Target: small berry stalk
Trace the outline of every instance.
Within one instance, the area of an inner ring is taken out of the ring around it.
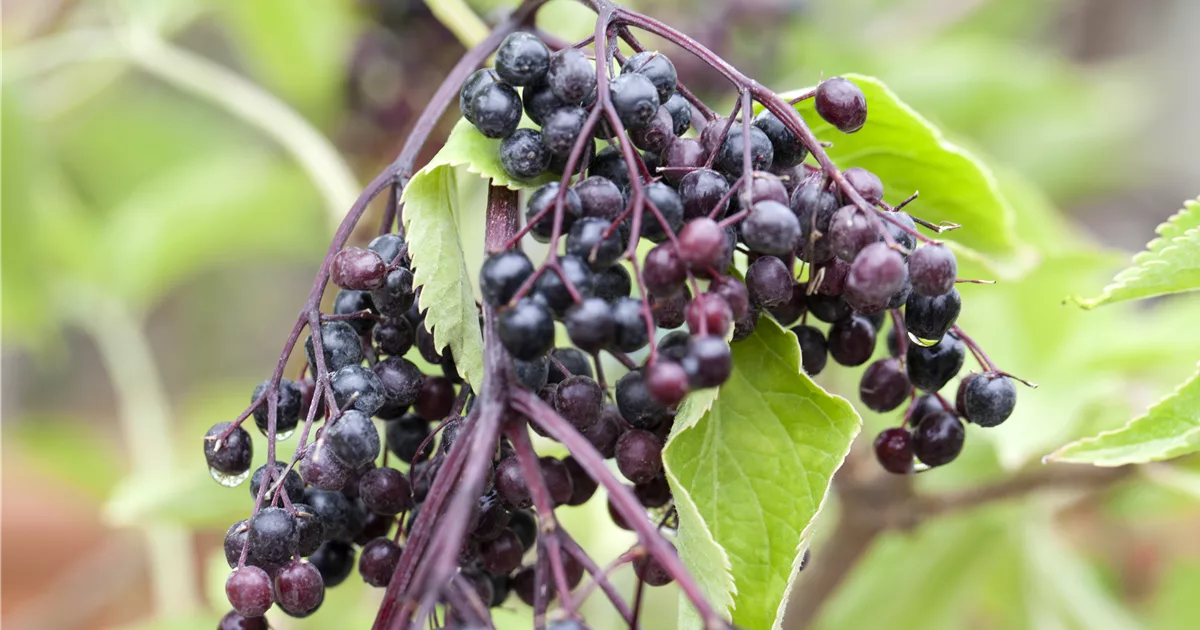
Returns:
[[[339,229],[272,376],[257,387],[241,416],[210,428],[203,445],[214,479],[233,486],[250,477],[254,508],[226,537],[231,612],[220,627],[266,627],[262,615],[276,604],[286,615],[308,616],[356,567],[365,583],[386,589],[374,629],[491,627],[490,609],[515,596],[534,610],[534,626],[565,630],[585,627],[578,603],[598,589],[632,628],[638,626],[644,588],[675,582],[709,629],[729,626],[682,563],[670,539],[677,522],[662,457],[678,406],[691,391],[722,386],[733,370],[731,345],[753,334],[760,317],[771,317],[797,334],[805,371],[816,376],[831,358],[845,367],[866,364],[890,311],[889,355],[870,364],[861,375],[862,404],[882,414],[908,404],[899,426],[881,433],[874,445],[882,467],[907,474],[951,462],[963,447],[964,419],[989,428],[1005,421],[1016,403],[1013,383],[956,324],[961,305],[954,252],[916,228],[945,231],[906,213],[883,202],[883,182],[865,169],[838,170],[793,106],[684,34],[656,20],[600,0],[585,3],[597,12],[594,36],[574,44],[545,40],[525,30],[542,2],[527,1],[456,65],[420,117],[399,157],[368,186]],[[518,193],[497,185],[488,189],[486,256],[480,275],[484,375],[481,383],[463,383],[449,348],[438,347],[414,282],[410,244],[396,229],[400,194],[436,121],[456,96],[462,116],[483,136],[498,139],[498,162],[512,181],[531,181],[549,172],[559,177],[529,194],[522,224]],[[555,511],[588,502],[602,485],[614,523],[637,534],[637,543],[608,566],[600,567],[561,525]],[[668,56],[642,47],[634,29],[655,35],[694,55],[729,80],[739,97],[728,117],[717,114],[682,85]],[[833,77],[808,93],[821,117],[846,134],[867,125],[867,102],[853,82]],[[386,191],[389,196],[379,235],[364,248],[346,246],[369,201]],[[962,378],[953,406],[938,393],[962,369],[968,349],[985,371]],[[268,437],[267,461],[253,473],[248,418]],[[306,327],[306,365],[295,382],[283,377],[285,365]],[[611,573],[631,563],[639,584],[630,600],[612,586]],[[537,455],[529,430],[562,444],[571,455],[562,459]],[[547,257],[536,265],[521,248],[525,236],[549,244]],[[276,462],[276,445],[300,430],[293,460]],[[318,308],[328,282],[341,288],[328,315]],[[628,370],[611,384],[603,370],[605,355]],[[438,373],[425,374],[405,356],[415,352]],[[555,347],[560,324],[571,346]],[[477,69],[495,51],[495,67]],[[655,244],[639,257],[642,239]],[[521,128],[523,114],[537,126]]]

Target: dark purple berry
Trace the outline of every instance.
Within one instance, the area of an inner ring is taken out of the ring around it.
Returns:
[[[867,107],[865,96],[860,88],[850,81],[841,77],[834,77],[821,82],[818,86],[815,96],[815,109],[822,118],[844,133],[852,133],[861,129],[867,119]]]
[[[912,391],[912,386],[899,360],[895,358],[885,358],[872,363],[864,372],[860,381],[860,398],[866,406],[876,412],[883,413],[896,409],[908,399]]]
[[[299,535],[294,517],[283,508],[268,507],[262,509],[249,520],[248,539],[251,551],[256,559],[267,564],[281,564],[289,560],[298,551]]]
[[[515,32],[507,36],[496,51],[495,64],[496,73],[509,84],[518,86],[529,85],[543,79],[549,66],[550,50],[542,40],[529,32]]]
[[[811,376],[816,376],[823,370],[827,362],[828,349],[825,337],[819,329],[805,324],[791,329],[797,336],[801,353],[802,364],[805,372]]]
[[[655,85],[645,75],[629,73],[620,75],[611,81],[609,87],[612,104],[624,126],[632,132],[648,125],[653,119],[661,103]]]
[[[912,472],[913,466],[913,458],[912,437],[907,429],[899,426],[882,431],[876,438],[874,442],[875,455],[884,470],[896,474],[907,474]]]
[[[349,247],[338,252],[331,261],[330,268],[330,279],[336,285],[344,289],[367,291],[382,287],[387,271],[387,265],[380,255],[372,250],[353,247]]]
[[[636,484],[651,481],[662,469],[662,445],[656,436],[648,431],[634,429],[624,433],[618,441],[616,447],[616,459],[618,468],[625,477]]]
[[[955,459],[962,450],[965,436],[965,429],[957,417],[947,412],[937,412],[926,417],[914,428],[912,442],[912,452],[921,462],[931,467],[943,465]]]
[[[411,509],[414,505],[410,483],[403,473],[393,468],[387,467],[379,467],[371,470],[362,476],[359,482],[359,495],[368,509],[378,514],[393,515]]]
[[[497,328],[498,337],[503,345],[516,359],[531,360],[543,355],[554,345],[554,322],[552,314],[547,307],[530,298],[522,298],[513,306],[500,312]]]
[[[636,428],[648,430],[652,430],[665,420],[670,413],[668,408],[656,400],[649,391],[642,372],[635,370],[627,373],[618,381],[615,391],[615,398],[620,414],[624,420]]]
[[[715,171],[708,169],[699,169],[685,174],[679,184],[679,194],[684,207],[684,215],[686,220],[691,220],[703,217],[707,217],[715,211],[714,218],[719,219],[724,216],[728,206],[728,201],[724,200],[731,188],[725,177]]]
[[[828,338],[829,353],[839,364],[850,367],[860,365],[866,362],[873,353],[876,339],[876,331],[868,319],[860,315],[854,314],[837,321],[830,328]]]
[[[554,406],[557,412],[578,430],[583,431],[592,426],[598,419],[603,410],[604,392],[596,381],[586,376],[572,376],[560,382],[554,397]]]
[[[957,263],[954,253],[945,245],[925,245],[916,249],[909,258],[909,271],[912,279],[914,294],[931,297],[944,295],[953,290],[957,274]]]
[[[219,475],[224,479],[241,476],[248,472],[252,461],[253,445],[249,433],[239,426],[231,430],[228,436],[218,444],[217,437],[231,426],[231,422],[222,422],[216,424],[207,431],[204,438],[204,452],[207,463],[214,476]]]
[[[750,265],[746,273],[746,286],[751,301],[759,307],[768,309],[779,306],[785,303],[791,298],[794,281],[792,274],[781,260],[773,256],[761,256]]]
[[[963,392],[963,408],[967,420],[983,427],[994,427],[1008,419],[1015,407],[1016,401],[1016,390],[1010,378],[998,374],[985,373],[964,381],[960,387]]]
[[[937,392],[949,382],[962,368],[965,358],[965,347],[953,333],[945,335],[936,345],[926,347],[913,343],[908,346],[906,358],[909,379],[915,387],[930,392]]]
[[[919,339],[932,342],[940,340],[956,322],[962,307],[961,297],[957,289],[951,289],[948,293],[935,297],[925,297],[914,292],[909,295],[906,303],[904,321],[907,332]]]
[[[225,584],[226,595],[233,609],[239,614],[246,617],[262,617],[273,604],[271,579],[267,572],[260,568],[252,566],[244,566],[233,571],[228,577]]]
[[[320,571],[309,562],[295,561],[281,568],[275,576],[275,591],[277,603],[284,612],[294,616],[305,616],[316,610],[323,600],[325,587]]]

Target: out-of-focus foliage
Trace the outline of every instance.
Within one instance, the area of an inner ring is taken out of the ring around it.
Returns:
[[[236,115],[136,69],[122,50],[130,24],[157,29],[174,45],[213,60],[276,96],[330,138],[348,116],[344,93],[353,41],[370,23],[358,3],[347,0],[176,0],[169,2],[83,2],[50,26],[6,5],[0,149],[4,156],[0,250],[3,331],[7,349],[25,348],[29,377],[69,344],[61,314],[83,284],[144,315],[210,272],[260,265],[315,267],[330,236],[319,189],[288,152]],[[1120,158],[1156,107],[1153,90],[1140,89],[1137,60],[1122,58],[1084,68],[1061,57],[1047,36],[1063,3],[1038,0],[981,0],[976,2],[743,0],[711,3],[631,1],[747,64],[764,84],[783,90],[812,84],[821,77],[851,71],[879,77],[909,105],[992,164],[1015,216],[1016,238],[1036,248],[1039,262],[1022,276],[993,286],[965,286],[962,323],[1005,369],[1041,384],[1039,390],[1020,389],[1017,413],[988,436],[969,430],[967,448],[952,470],[919,476],[920,489],[960,487],[998,478],[1039,458],[1066,441],[1120,425],[1193,372],[1200,340],[1193,332],[1200,308],[1194,297],[1173,297],[1152,305],[1117,304],[1090,312],[1062,305],[1062,297],[1103,285],[1125,258],[1091,243],[1056,207],[1132,185]],[[1054,497],[989,508],[883,538],[831,602],[817,625],[822,628],[903,627],[962,628],[982,619],[995,628],[1192,628],[1199,615],[1200,560],[1185,538],[1160,531],[1193,531],[1198,512],[1194,461],[1140,477],[1066,532],[1051,517],[1063,505]],[[105,409],[72,416],[19,407],[5,418],[5,457],[104,500],[109,524],[179,524],[216,537],[250,506],[245,488],[227,490],[211,482],[200,458],[198,435],[245,404],[253,384],[212,373],[171,390],[176,444],[158,445],[176,455],[177,475],[155,478],[134,474]],[[322,628],[334,617],[346,627],[366,627],[379,598],[354,578],[330,593],[320,614],[289,628]],[[601,496],[563,520],[602,563],[628,548],[629,534],[611,532]],[[227,568],[218,550],[203,561],[209,605],[193,615],[143,619],[138,628],[211,628],[225,606],[219,593]],[[1120,583],[1126,545],[1111,538],[1121,535],[1165,557],[1149,595],[1133,603]],[[539,24],[569,39],[591,34],[588,12],[568,0],[552,0]],[[252,316],[270,293],[232,304],[202,293],[203,317]],[[673,589],[654,591],[645,627],[671,627],[676,618]],[[858,384],[834,367],[818,381],[834,392],[854,393]],[[514,606],[496,616],[501,627],[529,627],[529,610]],[[613,627],[616,621],[594,597],[584,608],[595,627]],[[897,418],[864,412],[867,438]],[[514,4],[510,0],[472,1],[485,17]],[[714,79],[703,90],[713,103],[733,101]],[[816,563],[831,520],[828,509],[812,545]],[[995,278],[989,269],[963,262],[962,277]],[[411,72],[404,79],[429,84],[441,78]],[[1173,208],[1130,208],[1165,218]],[[633,582],[625,572],[615,582],[628,593]]]

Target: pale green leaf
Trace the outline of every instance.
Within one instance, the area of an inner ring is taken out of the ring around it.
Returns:
[[[425,322],[431,327],[437,348],[450,347],[458,370],[468,383],[478,388],[483,379],[482,340],[478,312],[466,263],[458,225],[454,170],[443,159],[443,154],[453,145],[449,142],[431,164],[414,176],[405,189],[403,217],[414,270],[414,283],[421,287],[420,308],[427,309]]]
[[[725,587],[725,592],[708,593],[721,605],[731,597],[733,623],[745,628],[768,628],[777,624],[803,548],[808,545],[812,522],[824,503],[832,475],[841,464],[862,422],[848,401],[826,393],[801,372],[799,349],[795,337],[765,317],[754,334],[733,346],[734,371],[706,413],[689,428],[678,430],[664,451],[664,461],[682,514],[693,509],[701,527],[680,527],[681,556],[695,575],[718,571],[708,587]],[[724,558],[733,579],[732,593],[722,575]]]
[[[504,171],[499,159],[499,148],[501,140],[489,138],[483,135],[470,123],[465,119],[460,119],[451,132],[443,147],[430,163],[430,166],[446,164],[466,166],[467,170],[484,178],[490,178],[494,185],[503,186],[515,190],[525,188],[534,188],[553,181],[558,181],[561,177],[547,173],[533,180],[523,181],[512,178]],[[533,123],[527,118],[522,118],[521,127],[533,127]]]
[[[143,527],[150,523],[183,525],[195,528],[221,529],[247,516],[253,500],[248,490],[248,481],[235,488],[228,488],[214,481],[204,466],[200,464],[182,468],[173,475],[130,476],[118,484],[101,512],[109,525]]]
[[[1157,228],[1158,237],[1149,243],[1146,250],[1133,257],[1133,266],[1120,272],[1098,297],[1090,299],[1074,299],[1082,306],[1089,309],[1106,304],[1200,289],[1200,199],[1186,201],[1183,209]]]
[[[1100,466],[1114,466],[1143,463],[1173,458],[1200,450],[1200,372],[1197,372],[1171,394],[1154,405],[1142,416],[1133,420],[1126,427],[1069,443],[1047,458],[1051,460],[1079,463],[1089,463]]]
[[[962,225],[961,229],[939,236],[958,246],[965,255],[981,257],[997,274],[1018,275],[1031,263],[1031,254],[1020,244],[1015,232],[1013,211],[988,167],[968,151],[948,141],[937,128],[901,100],[879,80],[872,77],[848,74],[848,78],[861,88],[866,96],[868,115],[865,127],[852,134],[841,133],[815,113],[813,98],[802,101],[795,106],[820,140],[834,143],[826,152],[841,169],[858,166],[875,173],[884,184],[884,199],[894,205],[914,192],[920,192],[920,198],[906,209],[933,224],[945,221]],[[780,95],[789,99],[799,93]]]

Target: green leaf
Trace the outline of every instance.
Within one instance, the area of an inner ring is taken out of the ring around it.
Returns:
[[[841,133],[815,113],[813,98],[802,101],[795,106],[819,139],[834,143],[826,152],[841,169],[857,166],[874,172],[884,184],[885,200],[894,205],[918,190],[921,196],[908,209],[916,215],[934,223],[948,221],[964,227],[941,236],[960,247],[966,256],[982,259],[996,273],[1018,276],[1031,262],[1031,255],[1020,243],[1015,233],[1013,211],[989,169],[971,153],[945,139],[939,130],[902,101],[877,78],[847,74],[865,93],[868,109],[867,123],[860,131],[850,134]],[[785,99],[795,97],[797,93],[780,95]]]
[[[483,135],[466,119],[460,119],[452,130],[443,147],[426,168],[444,164],[465,166],[468,171],[486,179],[490,178],[494,185],[502,186],[515,190],[526,188],[535,188],[553,181],[558,181],[561,177],[548,173],[529,181],[516,180],[505,172],[499,160],[499,148],[501,140],[489,138]],[[520,126],[524,128],[535,126],[528,118],[523,118]]]
[[[733,346],[734,372],[701,418],[692,420],[707,400],[690,401],[680,415],[684,426],[676,430],[665,448],[664,461],[681,516],[679,544],[682,558],[694,575],[711,576],[705,585],[717,606],[732,604],[733,623],[746,628],[768,628],[778,624],[802,549],[808,546],[812,523],[827,497],[832,474],[841,465],[862,422],[848,401],[826,393],[801,372],[799,347],[794,336],[765,317],[754,334]]]
[[[1079,305],[1089,309],[1106,304],[1200,289],[1200,199],[1186,201],[1183,209],[1157,228],[1158,237],[1149,243],[1146,250],[1133,257],[1133,266],[1120,272],[1098,297],[1090,299],[1074,299]]]
[[[1196,372],[1172,393],[1154,405],[1142,416],[1133,420],[1124,427],[1070,443],[1049,456],[1048,460],[1078,463],[1089,463],[1099,466],[1116,466],[1165,460],[1200,450],[1200,372]]]
[[[404,207],[403,215],[414,271],[414,283],[421,287],[420,308],[428,310],[425,321],[431,327],[437,348],[450,347],[457,367],[467,382],[478,388],[483,379],[482,340],[478,312],[466,263],[456,215],[455,173],[442,156],[452,146],[449,142],[430,164],[411,179],[403,194]]]
[[[132,476],[119,483],[103,509],[104,521],[114,526],[145,527],[148,523],[177,524],[195,528],[222,529],[248,515],[253,500],[247,490],[248,480],[235,488],[229,488],[215,482],[202,464],[181,469],[177,474],[162,476]]]

